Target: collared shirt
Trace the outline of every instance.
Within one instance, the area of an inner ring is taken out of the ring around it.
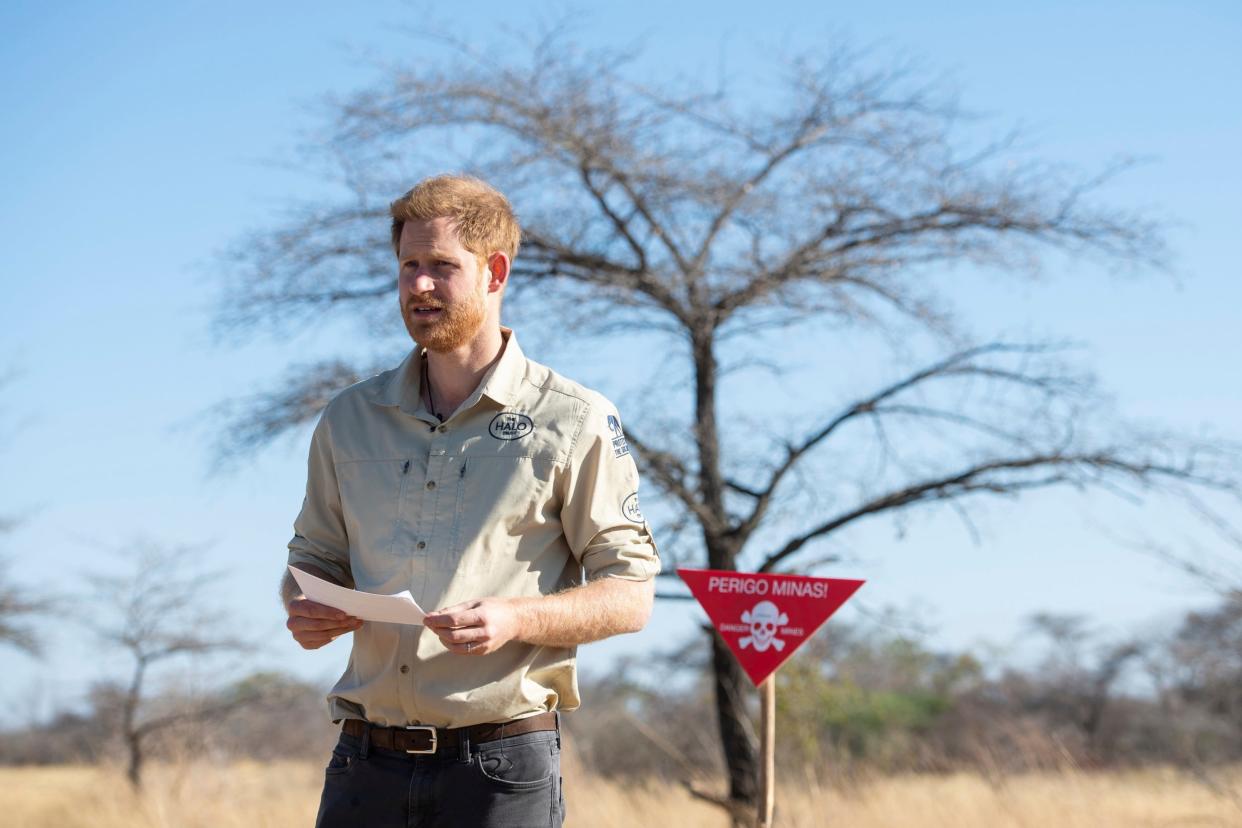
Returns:
[[[506,346],[473,394],[442,424],[422,403],[422,347],[415,348],[398,367],[346,388],[327,405],[312,435],[305,500],[290,540],[288,562],[315,565],[344,585],[368,592],[390,594],[408,590],[426,611],[486,596],[543,596],[599,577],[648,580],[659,571],[658,553],[638,505],[638,475],[616,409],[602,395],[566,379],[524,356],[511,330],[502,328]],[[332,719],[359,718],[383,725],[425,724],[452,727],[520,718],[553,709],[569,710],[579,706],[574,649],[511,642],[483,656],[451,654],[434,633],[421,626],[367,622],[352,635],[352,652],[346,670],[328,696]]]

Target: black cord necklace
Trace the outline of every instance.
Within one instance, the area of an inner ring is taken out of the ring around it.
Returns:
[[[424,355],[423,364],[423,376],[424,382],[427,392],[428,407],[430,408],[431,412],[441,423],[445,418],[436,411],[430,378],[429,363],[428,359]]]

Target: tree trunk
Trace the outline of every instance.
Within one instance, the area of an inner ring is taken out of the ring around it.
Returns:
[[[729,786],[730,811],[737,825],[737,814],[752,812],[757,803],[758,758],[755,746],[751,738],[746,707],[747,679],[732,653],[714,629],[712,635],[712,661],[717,717]]]
[[[141,769],[143,760],[140,736],[136,733],[126,733],[128,752],[127,778],[135,790],[141,788]]]
[[[695,434],[699,457],[699,487],[701,500],[715,519],[717,526],[704,526],[710,556],[714,545],[718,551],[726,548],[721,544],[713,542],[728,525],[728,518],[724,506],[719,437],[716,412],[716,384],[718,369],[714,352],[714,332],[708,329],[691,331],[693,357],[695,365]],[[736,566],[731,561],[727,568],[732,569]]]
[[[141,736],[137,721],[137,710],[140,702],[147,661],[141,654],[137,654],[133,676],[124,701],[122,725],[122,730],[128,753],[127,776],[132,786],[137,790],[141,785],[141,767],[143,759],[142,754]]]
[[[716,384],[718,369],[714,352],[714,331],[707,325],[692,332],[692,346],[696,372],[695,395],[696,437],[699,453],[699,481],[700,497],[715,519],[715,525],[703,526],[709,566],[715,569],[736,570],[736,547],[725,536],[729,521],[724,505],[719,436],[716,414]],[[729,809],[735,826],[739,826],[741,813],[752,813],[757,804],[758,760],[756,747],[751,739],[746,708],[748,681],[732,653],[722,639],[712,631],[712,666],[717,718],[729,783]]]

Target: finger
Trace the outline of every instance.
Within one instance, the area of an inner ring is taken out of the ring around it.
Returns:
[[[428,614],[424,619],[424,624],[433,630],[446,629],[454,626],[454,616],[450,614],[449,615],[443,614]]]
[[[465,610],[476,608],[479,604],[479,600],[469,600],[435,610],[432,614],[436,615],[449,614]]]
[[[476,610],[480,602],[476,600],[457,604],[427,614],[424,620],[429,626],[461,626],[460,618],[469,611]]]
[[[294,616],[288,619],[286,623],[287,628],[295,632],[306,632],[323,631],[338,634],[356,629],[362,625],[358,618],[351,621],[329,620]]]
[[[359,620],[356,624],[348,627],[319,630],[299,630],[293,631],[293,638],[306,649],[316,649],[334,640],[342,635],[354,632],[362,626],[363,622]]]
[[[424,620],[428,625],[437,628],[451,628],[479,626],[484,622],[482,613],[474,609],[467,609],[448,613],[444,613],[434,617],[430,616]]]
[[[336,631],[351,628],[349,624],[336,620],[326,620],[294,616],[289,618],[286,623],[287,628],[296,632],[329,631]]]
[[[288,606],[289,614],[310,618],[343,620],[352,617],[341,610],[303,598],[292,600]]]
[[[486,643],[475,643],[471,642],[460,644],[447,644],[446,647],[450,652],[457,654],[470,656],[485,655],[491,651],[489,647]]]
[[[471,627],[467,628],[448,630],[440,635],[441,641],[447,645],[451,645],[471,643],[476,645],[487,640],[488,636],[485,630],[481,627]]]

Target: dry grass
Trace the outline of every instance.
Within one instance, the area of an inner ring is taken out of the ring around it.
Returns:
[[[976,775],[890,777],[863,784],[847,792],[821,786],[813,780],[787,780],[778,803],[777,825],[795,828],[914,826],[933,828],[1066,828],[1242,826],[1242,805],[1237,793],[1211,789],[1171,769],[1123,773],[1070,772],[1015,776],[995,785]],[[321,778],[321,768],[307,763],[258,763],[242,761],[226,765],[196,764],[161,765],[150,768],[147,792],[140,798],[131,793],[119,771],[92,767],[0,768],[0,824],[14,828],[71,828],[85,826],[136,828],[218,826],[289,828],[312,825]],[[653,780],[641,786],[623,786],[588,775],[571,773],[566,782],[570,826],[663,826],[719,828],[727,824],[717,809],[693,799],[677,786]],[[1224,774],[1220,781],[1236,792],[1242,789],[1242,769]]]

